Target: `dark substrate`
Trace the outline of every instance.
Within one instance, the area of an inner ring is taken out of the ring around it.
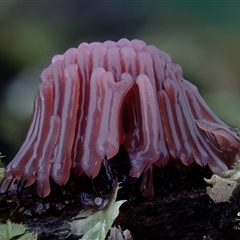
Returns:
[[[237,213],[240,212],[240,188],[235,190],[230,202],[215,204],[206,193],[206,184],[202,178],[210,178],[212,174],[208,167],[200,167],[195,164],[188,167],[174,163],[162,169],[156,168],[154,176],[155,190],[155,196],[151,199],[145,199],[140,192],[140,179],[129,184],[123,176],[120,180],[124,182],[118,194],[118,199],[125,199],[128,201],[122,205],[120,209],[120,214],[114,224],[130,230],[134,240],[182,239],[187,240],[199,239],[218,240],[224,239],[229,240],[240,239],[240,220],[237,219]],[[73,175],[67,185],[62,188],[52,182],[52,191],[49,197],[42,199],[37,196],[35,190],[35,186],[20,190],[18,195],[15,190],[8,193],[7,199],[13,200],[9,203],[6,199],[5,194],[0,201],[1,207],[0,214],[0,218],[9,218],[14,222],[22,223],[28,225],[31,230],[38,232],[40,240],[60,240],[65,239],[69,232],[66,221],[70,221],[85,205],[98,207],[102,207],[93,203],[97,196],[103,199],[110,197],[113,183],[106,174],[102,173],[92,181],[85,177],[77,177]],[[67,239],[72,240],[80,238],[72,235]],[[16,210],[10,217],[10,213],[17,206]]]

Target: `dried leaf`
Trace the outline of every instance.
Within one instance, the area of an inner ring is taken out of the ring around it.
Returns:
[[[229,201],[230,198],[234,189],[236,188],[237,184],[237,182],[229,179],[223,178],[219,176],[214,174],[211,178],[212,179],[204,179],[207,183],[213,185],[213,187],[206,187],[207,194],[209,195],[212,200],[216,203],[225,202]]]
[[[240,183],[240,161],[238,161],[234,167],[234,169],[224,172],[223,175],[224,178],[228,178],[239,183]]]

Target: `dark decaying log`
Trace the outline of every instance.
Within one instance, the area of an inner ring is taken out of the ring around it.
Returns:
[[[239,223],[235,221],[240,210],[240,204],[239,200],[240,194],[239,189],[235,190],[233,197],[229,200],[232,202],[215,204],[206,193],[206,184],[203,180],[204,177],[211,177],[210,169],[197,166],[186,167],[181,165],[179,169],[174,166],[169,166],[161,170],[155,171],[155,177],[156,192],[156,196],[152,199],[147,200],[142,197],[139,189],[140,181],[125,186],[119,190],[119,199],[125,199],[129,200],[120,208],[120,214],[114,224],[120,225],[122,229],[129,229],[134,239],[142,240],[157,239],[223,239],[239,239],[240,235],[240,230],[236,230]],[[77,198],[77,194],[71,197],[74,202],[69,203],[66,195],[65,203],[61,203],[61,200],[49,199],[50,205],[45,202],[40,203],[43,199],[37,198],[27,206],[25,201],[25,206],[20,208],[22,212],[14,214],[13,221],[22,222],[30,227],[30,230],[36,230],[39,234],[39,239],[49,239],[54,240],[65,239],[68,233],[66,221],[71,221],[71,217],[75,216],[82,208],[81,203]],[[92,199],[99,195],[93,192],[93,195],[81,195],[81,201],[90,203]],[[79,237],[73,236],[69,236],[69,240],[79,239]],[[45,211],[41,208],[44,204],[49,209]],[[25,215],[24,212],[33,215],[31,216]],[[56,189],[55,192],[61,191],[61,189]]]

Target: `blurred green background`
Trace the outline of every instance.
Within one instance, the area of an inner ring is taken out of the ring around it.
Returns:
[[[69,48],[75,46],[84,41],[90,42],[94,41],[117,40],[123,37],[131,39],[138,38],[143,40],[148,44],[152,44],[169,53],[173,60],[182,66],[185,78],[197,85],[203,97],[217,115],[229,124],[235,126],[240,126],[240,6],[238,2],[190,1],[96,1],[8,1],[0,3],[0,136],[0,150],[8,162],[19,148],[24,138],[30,124],[33,105],[33,98],[37,91],[39,76],[42,70],[49,65],[53,55],[62,53]]]

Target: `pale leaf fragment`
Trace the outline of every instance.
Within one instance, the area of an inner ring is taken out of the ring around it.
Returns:
[[[228,178],[239,183],[240,183],[240,161],[238,161],[234,167],[234,169],[227,171],[223,173],[223,177]]]
[[[20,240],[37,240],[37,233],[33,232],[28,232],[26,233],[19,238],[17,239]]]
[[[83,211],[76,217],[81,218],[88,216],[89,217],[82,219],[72,221],[74,222],[69,222],[70,226],[70,234],[73,234],[79,236],[83,235],[82,240],[104,240],[113,223],[115,219],[118,216],[120,207],[125,201],[126,200],[116,201],[117,194],[119,187],[117,186],[113,194],[105,208],[99,211],[94,213],[93,214],[91,210]]]
[[[204,179],[207,183],[212,185],[212,187],[206,187],[207,194],[209,195],[212,200],[216,203],[225,202],[229,201],[230,198],[234,189],[236,188],[237,184],[237,182],[230,179],[223,178],[219,176],[214,174],[211,178],[212,179]]]
[[[37,234],[35,233],[29,233],[25,231],[27,231],[27,227],[25,225],[12,223],[9,219],[6,224],[0,224],[0,240],[9,240],[15,237],[20,236],[22,236],[16,239],[23,240],[37,240]]]

